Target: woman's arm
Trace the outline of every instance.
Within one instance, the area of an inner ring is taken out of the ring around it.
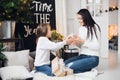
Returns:
[[[74,39],[73,44],[79,47],[83,46],[84,47],[88,48],[92,50],[98,50],[99,48],[99,41],[98,40],[94,38],[93,40],[88,40],[90,39],[86,40],[88,39],[85,40],[80,38],[81,37],[75,36]]]
[[[79,45],[83,45],[85,42],[85,40],[76,35],[73,36],[73,40],[74,40],[72,44],[79,46]]]

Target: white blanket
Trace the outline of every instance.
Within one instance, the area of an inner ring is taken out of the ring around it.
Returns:
[[[94,80],[97,75],[97,70],[93,69],[95,70],[88,71],[90,72],[78,73],[79,74],[70,75],[62,77],[56,77],[48,76],[44,74],[40,73],[35,73],[34,75],[34,79],[32,80]]]
[[[34,79],[32,80],[75,80],[75,76],[73,75],[71,75],[63,77],[54,77],[48,76],[44,74],[38,73],[37,72],[34,76]]]

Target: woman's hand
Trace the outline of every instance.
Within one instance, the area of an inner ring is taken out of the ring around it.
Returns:
[[[73,43],[73,38],[69,36],[66,38],[66,44],[69,45]]]
[[[71,44],[76,45],[80,45],[84,44],[84,40],[79,37],[80,36],[74,35],[73,36],[73,43]]]

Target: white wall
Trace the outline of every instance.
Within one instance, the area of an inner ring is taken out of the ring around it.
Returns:
[[[67,36],[71,33],[75,33],[78,34],[78,30],[79,26],[80,26],[78,22],[76,13],[80,10],[80,0],[55,0],[56,8],[56,27],[58,31],[66,37]]]
[[[98,17],[94,17],[94,19],[99,26],[100,26],[101,30],[101,36],[100,49],[100,57],[103,58],[108,58],[109,54],[108,53],[108,32],[109,18],[109,13],[107,12],[103,12],[101,16]],[[102,5],[103,9],[104,10],[108,10],[109,4],[109,0],[103,0],[103,5],[102,3],[103,7]]]
[[[118,6],[118,1],[120,0],[109,0],[109,6],[112,7],[114,5]]]
[[[67,36],[67,32],[66,21],[66,0],[55,0],[55,4],[56,8],[55,6],[56,10],[56,28],[59,32],[65,36]]]
[[[80,9],[80,2],[81,4],[80,0],[66,0],[66,8],[67,22],[67,35],[71,34],[72,33],[78,34],[78,29],[80,25],[79,24],[77,18],[77,13]]]
[[[116,11],[110,11],[109,14],[109,25],[113,25],[114,24],[118,25],[118,10],[114,10]]]
[[[108,58],[108,29],[109,19],[108,12],[103,12],[101,16],[97,17],[99,16],[95,16],[94,19],[99,26],[100,26],[101,30],[101,37],[100,50],[100,57],[103,58]],[[101,0],[104,2],[102,4],[103,10],[108,10],[109,4],[109,0]]]

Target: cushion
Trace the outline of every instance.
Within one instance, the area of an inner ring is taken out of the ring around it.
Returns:
[[[29,66],[31,72],[34,68],[34,60],[30,55],[29,58]]]
[[[2,80],[19,80],[17,79],[21,80],[20,79],[24,80],[24,79],[32,77],[32,76],[24,66],[8,66],[6,67],[0,68],[0,73]]]
[[[1,53],[5,54],[8,60],[7,62],[7,66],[25,66],[29,71],[29,50],[20,50],[22,51],[10,52],[3,52]]]

